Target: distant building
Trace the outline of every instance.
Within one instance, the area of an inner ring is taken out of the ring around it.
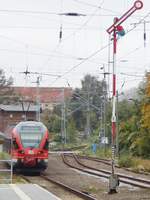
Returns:
[[[64,97],[65,99],[72,96],[73,91],[71,87],[57,87],[59,88],[51,87],[39,87],[39,97],[42,109],[49,109],[51,110],[55,104],[61,103],[63,100]],[[34,101],[32,102],[36,102],[37,94],[37,88],[35,87],[13,87],[15,93],[23,97],[24,99]]]
[[[24,109],[23,111],[22,105],[6,105],[0,104],[0,131],[3,132],[5,131],[7,127],[17,123],[24,120],[36,120],[36,115],[37,107],[35,105],[31,105],[28,107],[29,105],[24,105]]]

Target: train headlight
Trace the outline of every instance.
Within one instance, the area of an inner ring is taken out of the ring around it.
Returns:
[[[38,153],[39,154],[43,154],[44,153],[41,149]]]
[[[25,153],[24,150],[19,150],[18,153],[23,154]]]

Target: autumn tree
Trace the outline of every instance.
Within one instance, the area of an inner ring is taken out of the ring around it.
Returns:
[[[141,119],[140,123],[141,127],[140,128],[139,137],[137,138],[136,139],[132,146],[135,148],[133,148],[136,154],[143,157],[150,157],[150,75],[149,71],[146,75],[146,81],[144,85],[144,95],[141,104],[142,104],[141,109]]]
[[[142,128],[146,130],[146,131],[150,133],[150,73],[147,73],[146,76],[145,90],[145,94],[143,99],[142,112],[142,118],[141,122],[142,124]]]

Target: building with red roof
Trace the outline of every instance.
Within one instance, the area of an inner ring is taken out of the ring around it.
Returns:
[[[52,87],[39,87],[38,92],[39,95],[39,99],[42,109],[53,109],[53,107],[55,104],[62,103],[64,99],[71,97],[73,91],[71,87],[56,87],[58,88]],[[13,87],[15,93],[20,96],[24,98],[23,99],[31,101],[36,102],[37,98],[37,87]]]

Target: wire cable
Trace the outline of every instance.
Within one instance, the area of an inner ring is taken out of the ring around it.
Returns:
[[[109,44],[107,44],[96,51],[89,56],[79,63],[75,65],[68,70],[64,73],[58,78],[57,78],[51,83],[52,85],[58,80],[64,77],[64,76],[72,71],[78,67],[82,64],[84,63],[91,58],[96,55],[100,52],[106,48],[110,45],[112,44],[112,42]],[[140,23],[137,23],[134,27],[127,31],[126,36],[128,34],[137,27]],[[150,12],[149,12],[138,22],[141,22],[142,21],[150,15]]]

